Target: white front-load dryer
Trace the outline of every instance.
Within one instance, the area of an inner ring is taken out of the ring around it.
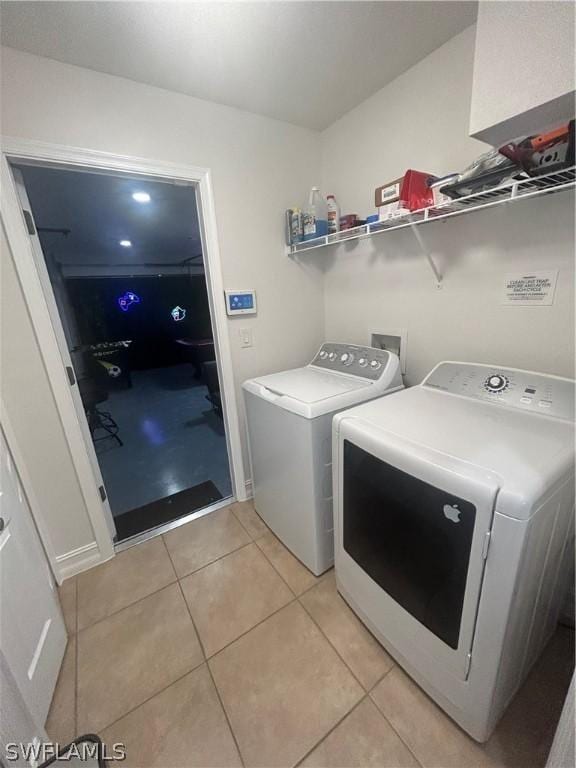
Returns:
[[[333,428],[336,571],[338,589],[356,613],[411,676],[473,737],[484,742],[555,629],[569,577],[568,563],[573,556],[574,464],[574,381],[547,375],[475,364],[447,362],[440,363],[420,385],[336,415]]]
[[[384,350],[346,344],[324,343],[310,364],[304,367],[256,378],[243,383],[245,400],[255,509],[281,541],[315,574],[321,574],[333,565],[334,557],[332,501],[331,423],[334,414],[357,404],[403,388],[398,356]]]

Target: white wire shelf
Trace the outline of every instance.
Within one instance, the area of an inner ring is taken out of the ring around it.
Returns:
[[[576,166],[553,173],[524,179],[444,203],[435,207],[424,208],[402,216],[384,221],[378,221],[311,240],[303,242],[287,247],[287,254],[291,255],[340,243],[369,237],[391,231],[411,227],[416,231],[416,227],[431,221],[436,221],[507,203],[553,193],[576,187]],[[435,275],[440,282],[440,277]]]

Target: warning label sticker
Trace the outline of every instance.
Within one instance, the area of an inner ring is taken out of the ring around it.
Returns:
[[[506,275],[505,281],[502,304],[513,306],[528,306],[537,305],[544,306],[553,304],[556,285],[559,270],[548,270],[522,274]]]

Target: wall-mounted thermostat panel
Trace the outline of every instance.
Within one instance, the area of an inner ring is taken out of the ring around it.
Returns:
[[[243,291],[225,291],[227,314],[231,316],[236,315],[256,314],[257,310],[256,299],[256,292],[253,290],[247,290]]]

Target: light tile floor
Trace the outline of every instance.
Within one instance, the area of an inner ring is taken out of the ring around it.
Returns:
[[[108,744],[126,743],[126,766],[173,768],[252,766],[261,768],[302,765],[311,768],[473,768],[501,766],[523,768],[544,767],[573,667],[573,631],[560,628],[488,743],[479,746],[454,724],[392,660],[338,596],[332,571],[318,579],[303,567],[270,532],[247,501],[230,506],[121,553],[111,561],[65,583],[59,591],[70,638],[46,727],[51,738],[63,744],[83,732],[98,732]]]

